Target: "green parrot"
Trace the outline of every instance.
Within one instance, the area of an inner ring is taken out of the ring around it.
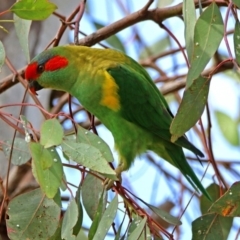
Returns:
[[[115,147],[119,154],[119,165],[115,170],[118,177],[121,178],[121,172],[128,169],[136,156],[148,150],[153,151],[179,169],[193,187],[200,190],[209,200],[210,198],[207,192],[189,165],[184,155],[182,147],[191,151],[199,157],[204,157],[203,153],[187,140],[185,136],[180,137],[176,142],[171,142],[170,126],[173,116],[165,99],[153,82],[145,69],[134,60],[126,55],[118,51],[110,49],[101,49],[78,46],[69,45],[52,48],[45,51],[36,56],[26,68],[25,76],[29,83],[30,90],[35,94],[39,90],[43,88],[49,88],[67,92],[79,100],[85,109],[97,117],[111,132],[114,138],[115,143]]]

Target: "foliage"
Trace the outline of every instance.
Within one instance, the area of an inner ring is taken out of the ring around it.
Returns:
[[[57,6],[46,0],[22,0],[0,13],[0,18],[10,12],[14,13],[13,19],[16,33],[27,62],[29,63],[31,39],[28,41],[32,20],[42,21],[52,15],[60,19],[62,23],[54,39],[49,39],[49,47],[57,46],[63,35],[69,29],[74,31],[75,44],[91,46],[97,43],[104,47],[111,47],[128,53],[126,42],[134,39],[141,64],[157,73],[156,84],[162,82],[162,92],[165,94],[174,93],[175,104],[180,98],[179,90],[185,87],[180,105],[171,125],[172,142],[194,126],[196,137],[200,140],[207,157],[203,162],[204,167],[211,165],[212,169],[205,178],[211,184],[207,189],[213,200],[212,203],[203,197],[189,203],[187,199],[192,191],[186,184],[159,164],[149,153],[145,159],[154,165],[156,170],[160,169],[170,191],[177,195],[174,199],[174,211],[170,212],[171,208],[154,202],[155,192],[161,192],[161,200],[168,204],[170,200],[165,197],[164,187],[152,186],[153,196],[151,204],[147,202],[145,196],[136,196],[132,187],[126,188],[118,182],[113,186],[113,192],[107,192],[102,183],[106,177],[117,181],[112,163],[114,157],[107,143],[97,135],[97,127],[100,123],[92,115],[80,122],[83,127],[79,126],[79,117],[84,111],[74,100],[61,93],[53,92],[51,106],[56,105],[46,111],[35,96],[30,95],[36,104],[25,103],[25,96],[19,105],[27,108],[34,106],[40,110],[45,119],[41,126],[33,127],[33,123],[20,113],[18,117],[3,110],[18,104],[0,104],[0,118],[15,131],[14,137],[7,139],[0,139],[1,148],[5,156],[13,166],[24,167],[31,165],[31,176],[34,176],[36,186],[10,193],[10,163],[4,184],[0,175],[0,218],[2,226],[5,218],[7,234],[10,239],[65,239],[69,240],[88,239],[103,239],[107,236],[112,239],[179,239],[184,230],[184,217],[188,209],[192,206],[194,217],[188,225],[192,225],[192,239],[227,239],[229,232],[235,227],[233,219],[240,216],[240,182],[229,181],[233,175],[240,176],[233,166],[240,164],[229,161],[215,161],[212,141],[212,124],[218,127],[227,144],[240,148],[239,133],[240,114],[234,118],[221,110],[210,111],[211,104],[209,96],[212,82],[220,72],[226,76],[231,72],[239,82],[240,43],[239,4],[237,0],[229,3],[220,1],[207,1],[198,3],[188,0],[176,5],[170,1],[155,1],[155,8],[149,9],[153,1],[146,1],[146,5],[131,14],[121,1],[116,1],[116,5],[127,13],[120,21],[115,20],[109,24],[95,18],[93,14],[93,6],[82,1],[67,18],[56,12]],[[27,85],[23,78],[23,73],[12,65],[5,49],[6,43],[0,41],[0,69],[5,65],[13,72],[11,76],[3,80],[0,86],[0,93],[11,90],[13,86],[19,82],[27,89]],[[155,23],[168,34],[150,45],[136,29],[137,24],[147,20]],[[170,26],[175,15],[184,21],[184,40],[183,44]],[[96,31],[79,39],[78,31],[82,32],[83,13]],[[120,31],[128,29],[132,30],[128,41],[122,39]],[[176,65],[170,69],[164,61],[166,56],[171,56]],[[70,184],[71,174],[66,174],[71,170],[76,172],[80,180]],[[228,32],[227,23],[235,20],[235,27]],[[64,191],[68,191],[67,207],[64,200]],[[221,54],[222,44],[227,50],[227,54]],[[195,206],[201,209],[201,215],[197,216]],[[202,115],[207,119],[207,124],[202,123]],[[91,223],[86,227],[87,215]],[[7,28],[0,26],[0,30],[6,32]],[[71,114],[59,111],[66,111],[66,105]],[[174,59],[174,54],[178,54],[179,60]],[[165,7],[163,3],[175,5]],[[220,7],[224,8],[228,11],[220,11]],[[217,120],[212,123],[212,115]],[[226,174],[222,174],[219,169],[223,169]],[[169,24],[162,23],[169,19]],[[233,44],[229,43],[233,36]],[[13,74],[17,80],[13,82]],[[67,130],[71,124],[72,130]],[[239,230],[235,235],[239,237]],[[236,59],[232,56],[235,52]],[[0,19],[1,24],[5,21]]]

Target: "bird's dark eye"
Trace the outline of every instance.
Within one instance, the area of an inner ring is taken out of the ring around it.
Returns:
[[[37,67],[37,73],[39,74],[43,73],[45,69],[43,64],[39,65]]]

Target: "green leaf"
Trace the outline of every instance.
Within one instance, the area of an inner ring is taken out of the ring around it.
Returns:
[[[183,15],[185,27],[184,32],[186,45],[186,49],[188,56],[189,62],[191,63],[193,53],[194,45],[193,39],[194,37],[194,29],[196,21],[196,14],[194,1],[190,0],[184,0],[183,3]]]
[[[17,2],[10,8],[10,12],[11,11],[17,15],[18,17],[29,20],[43,20],[49,17],[53,12],[53,11],[57,9],[57,6],[54,4],[46,0],[21,0]]]
[[[82,199],[84,207],[89,217],[93,220],[95,216],[96,212],[98,208],[100,198],[104,189],[103,184],[102,186],[102,181],[93,175],[91,174],[87,174],[84,180],[82,187]],[[102,200],[103,210],[105,209],[107,202],[107,198],[106,191],[104,191],[104,194]]]
[[[104,141],[104,140],[97,135],[85,129],[80,126],[78,126],[78,129],[76,141],[80,143],[85,143],[92,146],[96,148],[101,152],[103,157],[109,162],[112,162],[114,158],[113,157],[112,153],[109,147]]]
[[[76,202],[75,199],[72,199],[64,215],[62,224],[61,237],[62,239],[71,240],[75,240],[75,236],[73,234],[73,229],[76,223],[77,223],[78,217],[78,207]]]
[[[217,119],[221,132],[228,142],[234,146],[238,146],[240,145],[239,138],[238,124],[237,120],[232,119],[231,117],[224,113],[219,111],[215,111],[215,115]]]
[[[152,240],[153,239],[151,233],[151,232],[147,224],[145,224],[145,226],[138,240]],[[155,238],[154,240],[156,240]]]
[[[58,221],[59,223],[61,208],[52,200],[54,199],[49,199],[42,193],[40,189],[35,190],[22,194],[14,198],[9,204],[7,210],[7,214],[10,218],[5,221],[7,222],[8,236],[11,240],[30,239],[39,239],[37,240],[49,239],[55,232],[58,226]]]
[[[239,0],[232,0],[232,1],[240,10],[240,4]]]
[[[13,17],[14,19],[14,23],[17,36],[19,40],[20,45],[26,58],[28,63],[30,62],[29,44],[28,38],[31,24],[32,21],[19,18],[15,13]]]
[[[114,48],[119,50],[123,52],[123,53],[127,52],[125,50],[125,48],[121,41],[117,36],[118,35],[113,35],[108,38],[104,40],[106,41],[106,42]],[[101,24],[98,22],[94,20],[93,23],[95,25],[96,29],[99,29],[105,27],[103,24]]]
[[[158,8],[162,8],[167,6],[173,3],[173,0],[158,0],[157,5]]]
[[[28,144],[24,139],[19,138],[15,138],[13,148],[11,163],[14,165],[18,165],[17,166],[25,164],[26,162],[30,160],[31,156],[29,151]],[[2,144],[3,152],[5,154],[6,158],[10,158],[11,143],[12,145],[11,141],[7,140]]]
[[[146,215],[144,218],[140,220],[141,219],[137,219],[137,221],[134,220],[131,224],[129,230],[129,234],[127,239],[130,240],[134,240],[138,239],[141,235],[146,224],[147,219]]]
[[[153,44],[142,49],[142,50],[139,55],[139,59],[142,60],[148,58],[149,56],[156,55],[159,53],[163,52],[169,45],[170,41],[169,43],[169,39],[167,36],[159,40]]]
[[[81,186],[80,184],[76,193],[75,200],[77,204],[78,218],[77,222],[73,229],[73,234],[77,236],[81,230],[83,218],[83,210],[81,202]]]
[[[62,219],[61,219],[55,232],[48,240],[57,240],[61,239],[61,233],[62,223]]]
[[[118,204],[118,195],[116,195],[110,203],[104,213],[102,217],[100,222],[99,223],[96,233],[94,236],[93,240],[100,240],[105,239],[105,235],[106,236],[109,229],[113,222],[117,212]],[[137,239],[136,237],[135,239]]]
[[[234,82],[240,83],[240,72],[236,71],[234,71],[231,69],[225,71],[222,73],[226,76],[223,76],[223,77],[227,76],[225,77],[231,78],[229,79],[236,81]]]
[[[62,147],[64,154],[68,156],[68,158],[90,169],[101,173],[108,174],[109,174],[109,177],[113,178],[115,181],[116,177],[116,174],[114,170],[110,167],[107,161],[100,150],[97,148],[88,144],[83,143],[79,143],[72,141],[68,140],[64,140],[62,144]]]
[[[117,234],[115,236],[114,240],[122,240],[121,236],[121,232],[123,225],[125,221],[124,222],[125,218],[125,216],[122,220],[122,221],[119,227],[118,226]]]
[[[106,206],[105,202],[103,201],[104,197],[108,196],[106,195],[106,191],[104,191],[104,188],[101,194],[101,196],[99,200],[97,209],[95,214],[94,215],[93,221],[90,227],[88,235],[88,239],[91,240],[93,239],[98,227],[99,223],[101,219]]]
[[[53,199],[57,205],[61,208],[62,206],[61,193],[59,188],[56,194]]]
[[[88,240],[87,236],[85,234],[83,229],[81,229],[76,238],[76,240]]]
[[[4,47],[2,43],[2,41],[0,41],[0,71],[1,73],[1,69],[5,61],[6,55]]]
[[[240,64],[240,23],[237,19],[236,22],[234,32],[234,49],[237,63],[238,63],[239,66]]]
[[[41,145],[37,143],[31,142],[29,146],[33,160],[32,165],[33,169],[33,173],[42,190],[49,198],[53,198],[56,194],[57,193],[62,181],[63,173],[63,169],[62,165],[61,160],[55,148],[46,149]]]
[[[230,230],[232,226],[233,218],[226,218],[216,214],[212,213],[204,215],[198,218],[192,222],[192,231],[193,237],[192,235],[192,240],[202,240],[204,239],[209,240],[213,239],[213,240],[217,239],[218,240],[224,240],[228,239],[228,237]]]
[[[134,214],[132,214],[132,218],[128,231],[127,239],[129,239],[129,235],[130,237],[131,235],[133,240],[135,238],[133,237],[138,237],[135,239],[142,240],[151,240],[153,239],[151,235],[149,227],[148,228],[147,224],[143,225],[144,228],[143,228],[141,232],[141,225],[139,230],[138,228],[140,223],[142,222],[142,224],[144,223],[143,218],[141,216]],[[155,235],[154,237],[154,240],[157,239]],[[134,233],[133,232],[136,232],[135,233],[137,235],[134,235]],[[140,233],[140,235],[138,234]],[[139,231],[140,229],[140,232]]]
[[[63,171],[62,181],[60,187],[60,188],[62,191],[66,191],[67,189],[66,182],[67,182],[65,173]]]
[[[59,145],[62,143],[63,135],[64,135],[63,130],[61,125],[58,121],[57,119],[49,119],[51,120],[47,120],[42,124],[40,134],[41,134],[40,143],[46,148]]]
[[[215,183],[211,184],[211,185],[207,187],[206,191],[208,192],[210,196],[213,201],[217,200],[219,197],[219,190],[220,186],[216,184]],[[212,203],[205,195],[202,195],[200,198],[200,207],[202,214],[208,213],[209,208],[211,207]]]
[[[177,113],[172,122],[170,127],[170,131],[172,135],[171,141],[173,142],[175,141],[187,131],[197,123],[203,112],[207,101],[210,83],[210,79],[199,76],[198,78],[194,80],[191,86],[184,91],[184,93],[183,98]]]
[[[197,20],[194,31],[194,44],[193,55],[190,68],[187,77],[187,88],[192,85],[193,81],[198,78],[201,73],[218,48],[219,45],[223,37],[224,33],[223,21],[218,6],[214,2],[207,7],[205,11],[201,14],[200,18]]]
[[[224,194],[224,195],[215,202],[211,207],[209,211],[217,213],[225,217],[240,217],[240,201],[239,203],[240,195],[240,182],[235,182]]]
[[[162,209],[156,207],[145,202],[144,202],[153,212],[165,221],[171,224],[176,225],[180,225],[182,224],[180,220],[178,218],[171,215],[167,212]]]

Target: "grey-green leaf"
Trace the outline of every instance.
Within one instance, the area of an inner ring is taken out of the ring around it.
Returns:
[[[191,60],[192,58],[194,45],[193,41],[194,35],[194,29],[196,21],[196,16],[195,5],[193,0],[184,0],[183,3],[183,15],[185,28],[184,31],[186,45],[186,49],[188,56],[189,61],[191,64]]]
[[[121,41],[118,37],[117,35],[113,35],[104,40],[107,42],[107,43],[116,49],[117,49],[125,53],[125,51],[126,53],[125,48]],[[94,26],[95,24],[96,29],[99,29],[105,27],[104,25],[100,23],[95,20],[93,22]]]
[[[208,97],[209,88],[210,84],[210,79],[199,76],[198,78],[194,80],[191,86],[184,91],[184,93],[183,98],[177,113],[172,122],[170,127],[170,131],[172,135],[171,141],[175,141],[187,131],[192,127],[194,126],[201,116],[204,110]]]
[[[197,21],[195,26],[194,35],[194,44],[193,55],[190,68],[187,77],[187,88],[192,85],[193,81],[198,78],[201,73],[218,48],[221,41],[223,37],[224,31],[223,21],[217,4],[214,2],[209,5],[201,15]]]
[[[77,222],[73,229],[73,234],[78,236],[78,235],[81,230],[83,218],[83,210],[81,200],[81,186],[80,184],[76,193],[75,199],[77,204],[78,218]]]
[[[161,39],[149,46],[147,46],[141,50],[140,54],[139,55],[139,59],[142,60],[149,57],[150,56],[154,54],[155,55],[162,52],[169,46],[170,42],[168,37],[166,35],[165,37]]]
[[[171,224],[176,225],[180,225],[182,224],[180,220],[177,218],[171,215],[167,212],[162,209],[156,207],[145,202],[146,205],[156,214],[165,221]]]
[[[146,215],[141,221],[139,219],[139,222],[136,227],[131,233],[128,237],[128,240],[135,240],[139,238],[146,224],[147,219]]]
[[[17,36],[19,40],[20,45],[26,58],[28,63],[30,62],[29,44],[28,38],[31,24],[32,21],[31,20],[27,20],[20,18],[15,14],[14,15],[14,23]]]
[[[231,117],[224,113],[220,111],[215,111],[215,115],[217,119],[220,129],[223,135],[228,142],[234,146],[239,146],[240,144],[239,135],[238,124],[237,120],[232,119]]]
[[[75,236],[73,234],[73,229],[76,223],[77,223],[78,217],[78,207],[76,202],[75,199],[72,199],[69,204],[67,209],[64,215],[62,224],[61,235],[62,239],[69,240],[75,240]]]
[[[102,192],[101,196],[99,200],[97,209],[95,213],[94,212],[94,217],[91,225],[89,231],[88,235],[88,239],[91,240],[94,238],[96,232],[100,221],[102,217],[103,213],[105,210],[106,205],[105,201],[102,200],[107,196],[105,189]]]
[[[96,148],[101,152],[103,157],[109,162],[112,162],[113,160],[113,156],[111,151],[109,147],[104,140],[97,135],[85,129],[80,126],[78,126],[78,129],[76,141],[80,143],[85,143],[92,146]]]
[[[87,213],[92,220],[93,220],[95,215],[98,208],[100,198],[104,189],[103,185],[101,180],[95,176],[89,173],[90,174],[87,174],[84,180],[82,187],[82,197],[83,205]],[[104,193],[102,200],[103,209],[105,209],[107,202],[107,195],[105,190]]]
[[[41,145],[39,143],[31,142],[29,145],[33,160],[32,165],[34,177],[35,177],[41,187],[42,191],[48,196],[46,197],[53,198],[56,194],[61,184],[63,175],[63,169],[62,165],[61,160],[56,150],[57,149],[52,148],[48,149],[45,148]]]
[[[118,196],[116,195],[110,203],[104,213],[99,224],[95,235],[93,239],[94,240],[100,240],[105,239],[105,237],[111,225],[112,224],[117,212],[118,204]]]
[[[240,64],[240,23],[237,19],[236,21],[234,33],[234,49],[237,63],[238,63],[239,66]]]
[[[173,3],[173,0],[158,0],[157,5],[158,8],[162,8],[167,6]]]
[[[233,218],[229,218],[223,217],[214,213],[209,213],[211,214],[206,214],[198,218],[192,222],[192,240],[201,240],[206,239],[212,240],[210,239],[216,240],[214,239],[220,240],[224,240],[228,239],[228,237],[230,230],[232,226]]]
[[[49,239],[55,232],[57,228],[60,217],[60,207],[55,203],[53,199],[49,199],[42,193],[40,189],[37,189],[30,192],[25,193],[18,196],[11,200],[8,206],[7,215],[10,217],[7,220],[8,237],[12,240],[28,239],[37,240],[42,240]]]
[[[18,166],[24,164],[28,161],[30,160],[31,156],[29,151],[28,144],[24,139],[19,138],[15,138],[13,148],[11,163]],[[9,158],[10,156],[11,145],[11,141],[6,140],[2,145],[3,151],[6,157]]]
[[[232,1],[240,10],[240,4],[239,0],[232,0]]]
[[[54,146],[60,145],[62,141],[64,133],[63,134],[63,129],[61,125],[57,119],[49,119],[42,123],[40,134],[41,134],[40,143],[46,148]]]
[[[72,141],[68,140],[64,140],[62,144],[63,151],[69,158],[78,163],[92,170],[96,171],[100,173],[109,174],[109,177],[116,179],[116,175],[113,169],[111,168],[106,160],[103,155],[101,151],[95,147],[88,144],[83,143],[79,143]]]
[[[1,73],[1,69],[5,61],[5,60],[6,55],[4,47],[1,41],[0,42],[0,71]]]
[[[141,224],[139,230],[139,225],[142,221],[143,224],[144,222],[141,216],[137,215],[133,213],[132,214],[132,218],[127,234],[127,240],[132,234],[132,239],[134,239],[134,237],[137,237],[138,240],[151,240],[153,239],[151,235],[149,227],[148,228],[147,224],[143,225],[144,228],[143,228],[141,232]],[[134,235],[134,231],[135,233],[136,235]],[[136,236],[139,235],[138,237]],[[154,238],[155,239],[156,235]]]
[[[219,214],[225,217],[240,217],[240,204],[239,200],[240,196],[240,182],[235,182],[224,194],[224,195],[220,197],[217,201],[213,203],[209,210],[209,212],[214,212]]]

